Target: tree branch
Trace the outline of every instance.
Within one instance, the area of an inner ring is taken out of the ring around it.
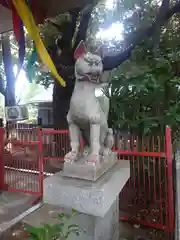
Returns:
[[[71,50],[71,43],[76,27],[77,18],[78,18],[80,10],[82,9],[78,8],[75,8],[77,9],[74,9],[69,12],[71,16],[71,21],[67,21],[61,24],[61,26],[59,26],[59,30],[60,30],[62,36],[61,39],[58,39],[57,44],[59,48],[63,51]],[[56,27],[58,28],[57,25]]]
[[[158,16],[157,16],[156,20],[152,23],[152,25],[146,28],[140,29],[133,33],[129,38],[125,40],[128,44],[128,47],[122,52],[113,56],[108,56],[104,57],[103,61],[104,71],[111,70],[117,67],[122,63],[128,59],[131,55],[132,52],[136,46],[138,44],[146,37],[152,37],[156,28]],[[179,13],[180,13],[180,2],[178,2],[171,8],[166,11],[163,15],[161,21],[163,26],[174,14]]]
[[[74,50],[75,50],[80,41],[83,40],[85,41],[86,37],[87,30],[92,11],[94,6],[93,4],[91,4],[87,5],[82,11],[81,14],[80,23],[77,35],[76,34],[76,38],[74,46]]]
[[[160,8],[159,11],[156,21],[156,26],[154,30],[153,37],[153,44],[152,49],[153,47],[154,56],[157,56],[159,52],[159,45],[161,30],[162,25],[163,27],[163,19],[165,14],[169,8],[170,2],[170,0],[163,0]]]
[[[49,49],[50,56],[51,56],[56,66],[56,68],[59,63],[59,62],[64,61],[66,62],[64,58],[62,59],[60,59],[58,54],[57,53],[57,47],[64,53],[68,54],[72,59],[73,57],[73,52],[71,46],[71,44],[74,32],[76,28],[76,22],[79,15],[80,8],[77,8],[72,10],[68,13],[71,15],[71,19],[70,21],[66,21],[64,22],[59,26],[61,30],[60,32],[62,37],[58,39],[57,38],[56,44],[55,44],[50,48]]]
[[[52,20],[51,19],[47,19],[46,22],[46,23],[50,24],[54,27],[60,32],[62,31],[63,22],[62,25],[59,25]]]

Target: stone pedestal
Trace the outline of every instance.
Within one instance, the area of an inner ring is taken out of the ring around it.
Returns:
[[[72,221],[85,229],[85,233],[77,237],[73,235],[73,236],[68,239],[77,240],[119,240],[119,194],[128,179],[130,175],[130,168],[129,161],[120,161],[116,164],[107,172],[102,176],[95,182],[84,180],[69,178],[63,176],[63,173],[58,173],[53,176],[49,177],[44,180],[44,202],[50,204],[62,207],[64,209],[75,209],[81,213],[73,218]]]
[[[81,158],[81,159],[77,161],[72,163],[70,162],[66,162],[64,163],[63,172],[63,176],[74,178],[82,179],[86,180],[95,181],[99,178],[106,172],[116,164],[118,160],[117,157],[117,153],[113,152],[107,157],[109,158],[104,158],[102,162],[98,165],[87,164],[87,157]]]

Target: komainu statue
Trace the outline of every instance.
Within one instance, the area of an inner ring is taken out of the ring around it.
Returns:
[[[95,89],[103,84],[108,82],[108,78],[103,78],[103,66],[100,48],[92,52],[86,50],[86,46],[82,40],[75,51],[74,56],[76,60],[75,67],[75,72],[76,80],[74,90],[71,99],[70,104],[70,108],[67,117],[69,127],[71,146],[71,151],[65,155],[65,162],[73,162],[79,160],[81,157],[86,156],[86,162],[89,164],[97,165],[108,158],[112,151],[111,150],[113,146],[114,142],[113,134],[112,129],[109,129],[108,126],[107,121],[109,109],[109,100],[106,96],[96,97],[95,94]],[[80,151],[80,137],[82,136],[85,143],[84,151]]]

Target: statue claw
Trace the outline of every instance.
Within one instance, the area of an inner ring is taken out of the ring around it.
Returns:
[[[79,155],[77,151],[72,151],[68,153],[67,153],[64,158],[64,161],[67,162],[73,162],[78,160],[78,155]]]
[[[92,165],[96,165],[100,163],[100,158],[99,154],[91,154],[88,156],[87,163]]]
[[[107,157],[111,155],[112,152],[111,149],[107,148],[106,147],[103,151],[103,155],[102,153],[103,157]]]

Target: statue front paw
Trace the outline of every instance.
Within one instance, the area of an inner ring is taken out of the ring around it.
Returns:
[[[79,152],[77,151],[72,151],[68,153],[67,153],[64,158],[64,161],[67,162],[72,162],[77,161],[79,156]]]
[[[103,155],[102,153],[103,157],[109,157],[111,155],[112,151],[110,148],[104,148],[103,151]]]
[[[89,156],[87,158],[87,163],[89,164],[96,165],[100,164],[100,155],[98,154],[89,154]]]

